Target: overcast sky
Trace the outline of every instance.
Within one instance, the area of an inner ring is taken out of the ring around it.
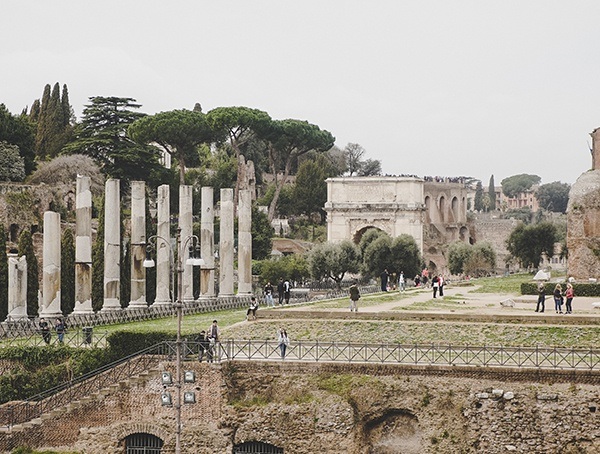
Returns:
[[[292,118],[306,120],[332,132],[340,149],[350,142],[362,144],[369,158],[382,160],[383,173],[475,177],[487,184],[492,173],[497,185],[505,177],[523,172],[540,175],[543,183],[558,181],[571,183],[591,166],[588,134],[600,124],[600,1],[512,0],[413,0],[304,0],[300,1],[272,0],[183,0],[175,1],[127,0],[90,2],[78,0],[1,1],[2,19],[0,29],[0,102],[16,114],[42,95],[44,84],[66,83],[78,119],[89,96],[119,96],[136,98],[146,113],[193,107],[198,101],[206,112],[214,107],[238,105],[261,109],[277,119]]]

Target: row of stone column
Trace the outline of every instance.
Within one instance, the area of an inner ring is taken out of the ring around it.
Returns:
[[[215,298],[214,198],[213,187],[203,187],[201,191],[201,231],[198,237],[193,234],[192,186],[181,185],[179,195],[179,241],[170,238],[170,194],[168,185],[161,185],[157,192],[157,232],[155,239],[157,281],[155,305],[170,305],[176,292],[173,286],[178,265],[174,256],[174,247],[179,247],[178,253],[181,278],[179,299],[184,302],[193,302],[193,266],[186,263],[188,247],[199,246],[204,265],[200,268],[200,299]],[[75,272],[75,295],[74,314],[93,314],[91,298],[92,288],[92,200],[89,177],[78,176],[76,199]],[[120,217],[120,180],[110,179],[105,183],[104,232],[104,294],[102,311],[120,311],[120,266],[121,248]],[[43,256],[43,286],[40,304],[40,317],[59,317],[63,315],[60,306],[61,231],[59,213],[47,211],[44,215]],[[148,306],[145,293],[147,272],[143,266],[147,246],[145,206],[145,182],[135,181],[131,183],[131,297],[128,308],[142,308]],[[234,297],[234,218],[233,189],[227,188],[220,191],[219,298]],[[251,259],[252,253],[251,220],[251,190],[242,190],[239,197],[238,212],[238,296],[246,296],[252,293]],[[27,269],[25,258],[11,255],[9,259],[9,321],[26,319]]]

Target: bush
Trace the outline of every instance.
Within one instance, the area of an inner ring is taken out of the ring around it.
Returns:
[[[175,334],[168,332],[140,332],[118,331],[109,335],[107,339],[109,345],[110,357],[112,361],[115,361],[133,354],[164,341],[175,340]]]
[[[575,297],[595,297],[600,296],[600,283],[574,283],[573,286]],[[531,282],[521,283],[521,294],[526,295],[538,295],[537,287],[537,283]],[[545,283],[546,295],[550,295],[553,293],[556,283]],[[565,286],[564,281],[561,285],[564,292]]]

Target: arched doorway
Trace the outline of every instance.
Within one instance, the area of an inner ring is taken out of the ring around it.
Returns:
[[[441,196],[439,200],[439,205],[440,221],[443,223],[447,222],[446,221],[446,200],[444,196]]]
[[[160,454],[164,443],[163,440],[156,436],[148,433],[133,433],[126,437],[125,442],[126,454]]]
[[[368,227],[364,227],[354,233],[353,237],[353,241],[355,244],[359,244],[364,234],[368,231],[373,229],[382,232],[384,231],[374,226],[366,226]]]
[[[284,449],[267,443],[255,441],[252,441],[239,444],[234,446],[233,450],[233,454],[284,454]]]

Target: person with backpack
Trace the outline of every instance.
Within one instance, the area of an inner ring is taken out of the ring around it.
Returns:
[[[350,312],[357,312],[357,303],[360,298],[360,292],[357,283],[356,279],[349,288],[350,304]]]

